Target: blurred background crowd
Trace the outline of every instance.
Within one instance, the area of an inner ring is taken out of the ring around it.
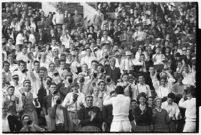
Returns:
[[[124,88],[124,95],[130,97],[131,101],[130,106],[129,117],[132,127],[132,132],[196,132],[196,104],[195,100],[196,78],[196,51],[197,17],[197,3],[190,2],[178,3],[165,3],[111,2],[86,3],[95,12],[91,12],[93,16],[88,19],[82,10],[74,8],[73,12],[64,7],[63,8],[61,3],[56,6],[56,12],[49,12],[47,16],[41,7],[25,2],[7,2],[2,4],[2,80],[3,106],[2,110],[3,114],[3,132],[109,132],[112,119],[112,105],[106,106],[103,103],[107,96],[115,96],[116,87],[120,86]],[[78,3],[74,5],[82,6]]]

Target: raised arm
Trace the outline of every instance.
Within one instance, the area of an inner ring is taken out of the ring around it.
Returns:
[[[111,95],[107,95],[103,101],[103,105],[105,106],[113,104],[112,103],[112,98],[109,96]]]

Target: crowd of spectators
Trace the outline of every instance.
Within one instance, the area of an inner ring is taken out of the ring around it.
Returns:
[[[112,106],[104,104],[107,98],[116,96],[116,87],[121,86],[124,90],[124,95],[130,97],[130,110],[128,116],[132,126],[132,132],[196,132],[196,103],[195,99],[196,79],[196,45],[197,15],[197,3],[191,3],[187,2],[183,3],[156,3],[152,2],[148,3],[97,3],[97,14],[93,18],[93,25],[84,28],[84,21],[83,16],[79,15],[76,9],[74,13],[70,13],[67,8],[64,12],[58,8],[56,13],[51,12],[46,16],[42,9],[35,9],[25,3],[11,2],[5,2],[5,7],[2,11],[2,59],[3,63],[2,72],[2,80],[3,106],[2,111],[3,123],[3,132],[110,132],[113,114],[118,110],[113,110]],[[122,106],[121,110],[125,110]]]

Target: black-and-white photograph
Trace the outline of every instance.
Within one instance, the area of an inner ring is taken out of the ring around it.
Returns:
[[[115,132],[138,133],[198,133],[199,120],[198,117],[198,108],[196,105],[196,61],[198,18],[198,2],[126,2],[122,1],[118,2],[61,2],[57,1],[47,2],[16,2],[1,2],[2,28],[1,38],[2,50],[2,120],[2,133],[85,133],[111,133]]]

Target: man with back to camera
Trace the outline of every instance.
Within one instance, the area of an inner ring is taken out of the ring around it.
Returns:
[[[130,98],[124,95],[124,90],[122,86],[117,86],[115,90],[117,95],[118,96],[113,97],[109,96],[107,96],[103,102],[103,105],[108,105],[112,104],[113,108],[113,118],[110,130],[110,132],[131,132],[131,128],[132,128],[128,117],[129,113],[130,103]]]
[[[196,123],[197,125],[196,118],[196,91],[194,86],[191,86],[187,87],[183,95],[183,96],[179,102],[179,107],[184,108],[186,109],[185,114],[185,124],[183,130],[183,132],[196,132]]]

